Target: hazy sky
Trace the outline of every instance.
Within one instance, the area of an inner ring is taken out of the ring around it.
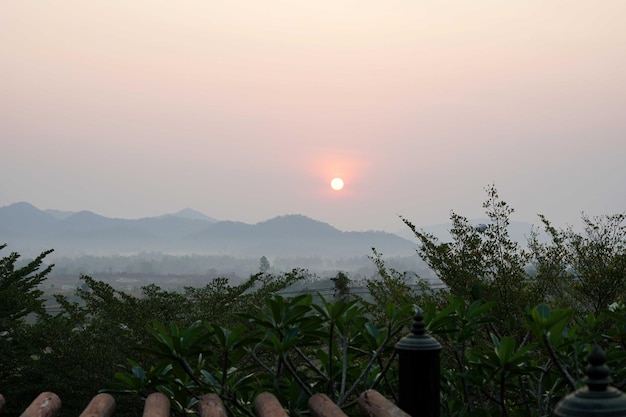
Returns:
[[[344,230],[403,229],[398,213],[420,226],[446,222],[451,209],[469,217],[481,217],[486,185],[494,182],[502,197],[516,209],[515,220],[537,223],[536,213],[544,213],[559,226],[577,222],[582,210],[592,215],[624,212],[626,202],[626,0],[451,1],[379,0],[89,0],[40,1],[2,0],[0,12],[0,206],[26,200],[42,209],[89,210],[110,217],[139,218],[192,208],[218,219],[255,223],[281,214],[303,214]],[[345,188],[337,193],[328,186],[335,175],[344,178]]]

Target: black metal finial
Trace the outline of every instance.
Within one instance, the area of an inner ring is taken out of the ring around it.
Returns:
[[[419,336],[424,335],[426,331],[425,330],[426,327],[423,321],[423,311],[419,306],[415,306],[415,312],[414,319],[411,331],[414,335]]]
[[[588,358],[588,364],[585,369],[585,373],[587,377],[584,381],[588,386],[590,391],[604,391],[611,382],[610,373],[610,369],[606,364],[606,355],[602,349],[596,344],[595,345],[590,352]]]
[[[586,377],[584,381],[586,386],[568,395],[559,402],[554,410],[554,414],[559,417],[589,417],[596,416],[600,417],[611,416],[626,416],[626,395],[614,387],[609,385],[611,381],[610,374],[610,369],[606,364],[606,356],[603,350],[596,344],[589,353],[588,358],[588,364],[585,370]]]
[[[426,327],[423,321],[423,310],[419,307],[415,305],[415,313],[410,335],[402,338],[396,345],[396,349],[403,351],[410,350],[408,351],[419,350],[440,350],[441,346],[437,340],[426,334]]]

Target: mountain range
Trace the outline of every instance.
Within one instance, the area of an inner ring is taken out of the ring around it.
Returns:
[[[255,257],[266,256],[344,258],[369,255],[372,248],[388,256],[409,256],[415,254],[415,243],[395,234],[381,231],[347,232],[341,231],[330,225],[299,214],[280,216],[254,224],[232,221],[219,221],[191,209],[185,209],[175,213],[137,219],[108,218],[89,211],[69,212],[54,210],[41,210],[26,201],[0,207],[0,244],[7,243],[9,251],[16,251],[26,256],[33,256],[47,249],[55,249],[55,254],[67,257],[85,255],[124,255],[145,252],[159,252],[171,254],[212,254],[242,257]]]

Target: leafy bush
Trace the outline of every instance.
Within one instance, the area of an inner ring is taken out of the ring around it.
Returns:
[[[405,324],[406,310],[398,310],[390,303],[386,309],[386,324],[378,327],[367,318],[364,307],[355,300],[330,302],[321,297],[317,304],[311,295],[307,294],[288,299],[277,295],[268,298],[262,307],[255,307],[251,312],[239,314],[243,322],[230,330],[206,321],[198,321],[182,330],[173,324],[168,328],[155,321],[152,334],[157,343],[154,353],[158,361],[146,371],[133,361],[130,372],[117,374],[121,391],[135,393],[144,396],[155,389],[169,394],[178,412],[189,412],[202,394],[212,392],[219,394],[233,414],[249,414],[250,405],[256,395],[263,391],[272,391],[293,416],[305,413],[308,398],[314,393],[325,393],[339,405],[348,408],[354,405],[359,394],[364,390],[390,382],[386,378],[393,359],[393,346]]]

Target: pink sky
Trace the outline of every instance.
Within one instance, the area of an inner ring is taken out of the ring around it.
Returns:
[[[626,2],[621,0],[585,1],[453,1],[423,2],[392,0],[249,1],[189,0],[170,2],[156,0],[35,2],[6,0],[0,6],[0,206],[26,200],[42,209],[89,210],[111,217],[137,218],[192,208],[216,218],[254,223],[282,214],[303,214],[344,230],[403,229],[398,213],[421,226],[446,222],[451,209],[470,217],[481,217],[485,186],[494,182],[502,197],[516,209],[515,220],[537,223],[536,213],[544,213],[558,225],[577,222],[582,210],[591,215],[626,211]],[[347,184],[342,192],[332,192],[328,181],[340,175]]]

